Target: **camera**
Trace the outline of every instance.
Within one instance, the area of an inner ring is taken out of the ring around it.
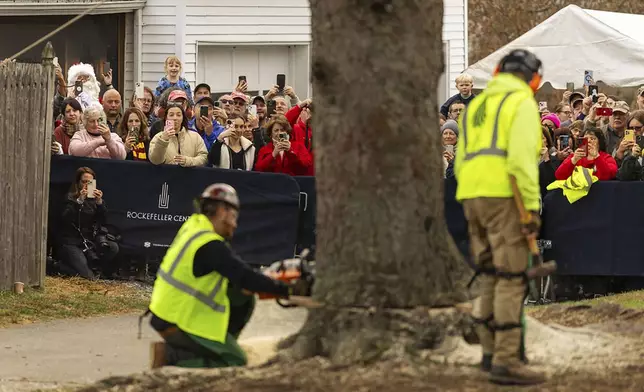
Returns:
[[[88,241],[83,241],[83,244],[84,248],[82,251],[86,258],[88,262],[98,262],[100,259],[94,248],[94,244]]]
[[[109,233],[108,229],[104,227],[97,228],[95,235],[95,244],[100,250],[104,249],[109,248],[109,242],[117,242],[119,238]]]

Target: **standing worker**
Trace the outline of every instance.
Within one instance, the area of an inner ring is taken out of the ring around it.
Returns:
[[[243,300],[242,290],[271,294],[288,299],[291,290],[289,286],[255,271],[235,255],[226,241],[231,239],[236,228],[240,205],[236,190],[227,184],[213,184],[205,189],[198,201],[198,212],[194,214],[183,224],[160,265],[151,298],[149,310],[152,314],[151,325],[166,341],[152,343],[152,368],[168,365],[183,367],[217,367],[244,366],[247,362],[246,356],[235,340],[250,317],[254,306],[252,293],[247,300]]]
[[[545,375],[527,368],[523,343],[523,303],[528,283],[526,272],[530,264],[530,251],[526,236],[536,236],[540,225],[539,212],[540,189],[538,168],[542,137],[538,106],[534,98],[542,78],[542,63],[535,55],[525,50],[514,50],[502,59],[486,89],[472,101],[460,119],[461,135],[455,161],[455,173],[458,183],[456,198],[463,203],[465,215],[468,221],[472,252],[476,264],[481,293],[474,303],[473,315],[483,352],[482,369],[490,374],[489,378],[493,383],[530,385],[545,382]],[[525,208],[531,212],[531,224],[522,224],[520,212],[515,203],[510,177],[515,177]]]

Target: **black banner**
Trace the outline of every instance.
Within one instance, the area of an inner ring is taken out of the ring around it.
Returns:
[[[644,239],[644,206],[641,202],[644,198],[644,182],[634,182],[601,181],[592,185],[589,194],[571,205],[560,190],[549,192],[544,201],[542,238],[552,241],[552,249],[546,250],[545,259],[555,259],[559,265],[558,274],[565,275],[632,276],[644,276],[644,257],[642,243]]]
[[[219,182],[228,183],[238,191],[242,208],[240,212],[238,229],[232,242],[235,250],[250,263],[264,265],[279,259],[292,257],[296,244],[299,214],[300,189],[296,181],[288,175],[203,168],[187,168],[171,165],[156,166],[145,162],[124,161],[56,156],[52,158],[50,188],[50,234],[54,236],[64,200],[78,167],[87,166],[96,172],[97,188],[103,191],[108,213],[108,225],[116,228],[122,236],[121,248],[125,251],[140,254],[163,255],[181,225],[193,213],[193,201],[210,184]]]

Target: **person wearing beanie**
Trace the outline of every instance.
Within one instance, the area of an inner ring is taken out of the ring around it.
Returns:
[[[449,119],[451,120],[444,121],[446,122],[441,127],[441,134],[443,134],[445,130],[449,129],[450,130],[454,133],[457,138],[459,134],[458,123],[454,120]],[[452,143],[455,144],[457,143]]]
[[[546,115],[541,118],[541,123],[542,125],[547,127],[549,131],[551,137],[554,141],[555,136],[554,134],[555,130],[560,128],[561,124],[561,122],[557,115],[555,113],[551,113]]]
[[[543,116],[541,120],[542,125],[544,125],[553,131],[561,127],[561,121],[558,116],[554,113],[550,113],[550,114]]]
[[[457,121],[451,120],[447,120],[441,128],[441,136],[444,149],[443,153],[444,173],[444,178],[454,178],[454,160],[456,152],[456,145],[458,142],[459,130]]]

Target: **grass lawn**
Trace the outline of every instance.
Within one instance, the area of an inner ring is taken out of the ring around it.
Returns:
[[[586,300],[565,302],[558,303],[558,305],[562,305],[568,307],[583,305],[596,305],[608,303],[611,304],[617,304],[626,308],[639,310],[644,308],[644,290],[634,291],[628,292]],[[552,303],[547,305],[543,305],[526,307],[526,311],[528,314],[553,305]]]
[[[79,278],[60,278],[46,277],[44,289],[34,289],[25,287],[25,292],[20,295],[5,291],[0,291],[0,328],[18,324],[26,324],[64,318],[79,318],[139,312],[145,310],[149,302],[149,291],[131,283],[102,281],[90,281]]]

